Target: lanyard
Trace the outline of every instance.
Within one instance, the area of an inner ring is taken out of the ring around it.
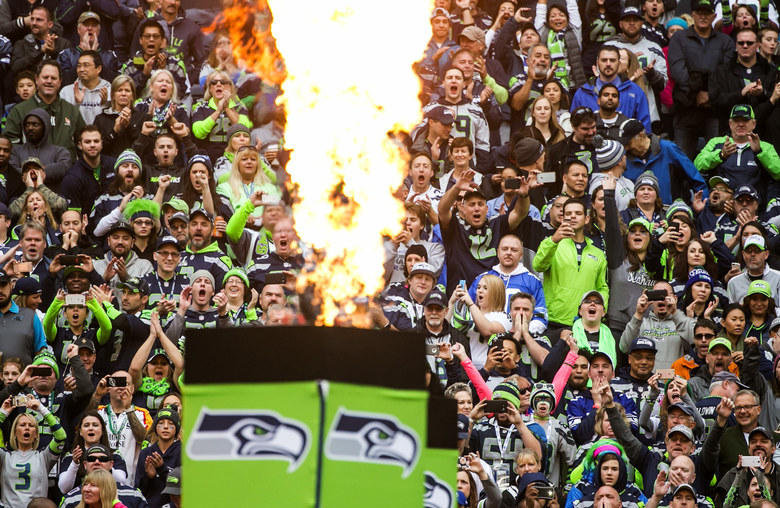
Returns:
[[[159,277],[155,271],[155,277],[158,283],[159,288],[164,300],[173,300],[173,296],[175,292],[175,275],[170,281],[171,286],[170,291],[170,295],[166,294],[163,288],[163,284]]]
[[[511,440],[512,434],[515,428],[514,423],[509,427],[506,438],[502,443],[500,436],[499,425],[496,423],[494,423],[494,429],[499,448],[501,458],[503,459],[508,447]]]
[[[235,311],[229,311],[233,325],[234,327],[238,326],[238,324],[241,319],[242,323],[243,321],[241,318],[241,312],[246,309],[246,304],[242,304],[240,308]]]
[[[254,192],[254,183],[253,181],[250,185],[242,184],[245,195],[248,199]]]
[[[108,417],[108,426],[109,432],[115,436],[119,437],[129,422],[126,415],[123,423],[119,426],[118,430],[115,430],[114,420],[119,418],[119,415],[115,414],[112,409],[110,404],[106,406],[106,410]]]
[[[35,398],[41,401],[42,398],[45,398],[46,402],[45,405],[50,412],[53,412],[53,402],[54,396],[52,392],[48,395],[39,395],[35,389],[30,389]]]

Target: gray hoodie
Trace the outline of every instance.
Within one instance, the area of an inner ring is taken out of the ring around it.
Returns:
[[[55,192],[59,192],[60,183],[72,165],[69,151],[65,148],[48,142],[49,132],[52,128],[50,115],[41,108],[34,108],[23,118],[22,127],[29,116],[36,116],[41,120],[44,126],[44,134],[40,143],[34,144],[24,138],[25,143],[13,146],[9,164],[21,174],[21,166],[27,158],[34,157],[39,159],[44,166],[46,177],[45,184]]]
[[[655,369],[666,369],[671,368],[672,362],[685,355],[693,341],[693,332],[696,320],[688,317],[681,311],[677,310],[672,314],[662,319],[657,316],[651,309],[644,318],[640,320],[633,316],[627,325],[620,338],[620,350],[628,355],[633,339],[641,335],[653,339],[656,343],[657,352],[655,362]]]

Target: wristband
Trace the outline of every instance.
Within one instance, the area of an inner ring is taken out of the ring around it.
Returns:
[[[595,404],[591,407],[594,409],[598,409],[596,410],[600,409],[600,406],[599,405],[595,405]]]
[[[572,368],[576,367],[575,366],[575,365],[572,364],[567,362],[564,362],[564,364]]]

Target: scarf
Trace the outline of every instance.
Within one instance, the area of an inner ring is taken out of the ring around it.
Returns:
[[[616,361],[615,339],[608,327],[602,324],[599,330],[599,337],[598,352],[604,353],[610,357],[614,365]],[[592,353],[595,353],[588,342],[582,319],[578,319],[572,326],[572,332],[579,348],[588,350]]]
[[[566,60],[566,53],[565,36],[567,29],[565,28],[558,32],[550,30],[547,37],[547,46],[550,52],[551,58],[551,65],[554,70],[553,76],[560,81],[564,88],[568,90],[571,86],[569,75],[569,67]]]
[[[165,395],[169,392],[171,387],[169,382],[166,378],[156,382],[153,377],[143,377],[142,384],[138,391],[145,394],[150,394],[157,397]]]

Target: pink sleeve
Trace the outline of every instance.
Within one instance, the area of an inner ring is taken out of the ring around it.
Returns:
[[[474,386],[478,395],[481,400],[486,399],[490,400],[492,396],[492,392],[487,385],[478,371],[474,366],[469,357],[465,361],[461,361],[461,365]],[[473,402],[475,406],[477,401]]]
[[[578,357],[577,353],[570,351],[569,350],[563,364],[556,374],[553,380],[553,384],[556,396],[555,407],[550,412],[552,413],[557,406],[563,396],[570,374],[572,369],[571,365],[575,363]]]

